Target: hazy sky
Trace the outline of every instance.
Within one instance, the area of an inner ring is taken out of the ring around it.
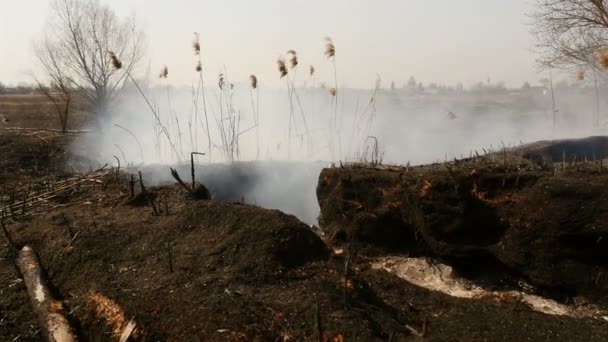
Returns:
[[[323,58],[323,37],[333,37],[337,50],[337,65],[340,82],[344,85],[371,88],[378,73],[386,84],[394,80],[399,86],[413,74],[419,81],[453,84],[461,81],[468,85],[484,80],[503,81],[512,86],[520,86],[525,80],[534,83],[543,76],[537,75],[526,13],[532,10],[532,0],[312,0],[302,1],[264,0],[104,0],[122,15],[135,13],[145,30],[149,42],[148,57],[154,73],[164,64],[168,64],[171,82],[177,84],[192,84],[194,61],[191,48],[193,31],[200,32],[207,77],[214,77],[225,64],[233,82],[246,82],[251,73],[257,74],[261,84],[272,86],[280,85],[275,62],[279,54],[291,49],[298,51],[302,66],[314,64],[320,72],[317,82],[329,81],[330,64]],[[50,0],[0,0],[0,82],[11,83],[30,80],[26,73],[33,67],[32,44],[41,35],[47,15]],[[301,70],[298,78],[303,81],[307,72]]]

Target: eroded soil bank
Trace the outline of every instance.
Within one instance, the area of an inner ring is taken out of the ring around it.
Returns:
[[[596,137],[591,139],[538,143],[515,150],[506,150],[465,160],[418,167],[370,167],[353,165],[348,167],[326,169],[321,173],[317,192],[321,209],[320,223],[335,244],[349,245],[353,252],[365,255],[386,255],[392,253],[403,253],[413,256],[428,256],[442,259],[463,274],[488,276],[493,275],[500,279],[523,279],[536,287],[539,292],[565,300],[573,296],[582,295],[594,301],[606,302],[608,293],[608,172],[603,161],[591,158],[605,153],[606,138]]]

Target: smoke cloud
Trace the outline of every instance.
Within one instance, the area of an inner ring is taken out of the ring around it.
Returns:
[[[550,93],[543,87],[532,87],[513,90],[488,88],[468,91],[447,90],[438,88],[415,92],[410,89],[339,89],[336,98],[327,87],[299,87],[292,93],[285,82],[285,89],[252,88],[247,84],[230,85],[226,77],[223,91],[214,85],[216,80],[206,80],[204,105],[201,90],[175,87],[163,84],[147,89],[147,97],[163,123],[161,127],[142,96],[131,90],[126,91],[123,101],[116,106],[112,124],[104,134],[88,137],[74,145],[75,152],[101,163],[112,162],[116,156],[125,164],[142,169],[149,184],[164,184],[173,182],[167,167],[177,165],[182,167],[181,175],[187,175],[190,152],[197,151],[207,155],[196,157],[198,178],[208,186],[217,199],[247,202],[293,214],[309,224],[315,224],[319,212],[315,191],[320,170],[332,163],[380,160],[393,164],[419,164],[469,156],[484,149],[514,146],[538,140],[581,137],[605,132],[600,113],[608,104],[596,98],[594,88],[556,87],[555,126]],[[226,152],[227,134],[232,136],[228,142],[234,146],[232,154]],[[206,125],[208,120],[212,144],[209,150]]]

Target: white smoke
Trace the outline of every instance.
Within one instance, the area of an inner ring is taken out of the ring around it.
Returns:
[[[115,157],[121,159],[123,165],[173,165],[189,162],[190,152],[203,152],[206,156],[196,156],[199,169],[206,170],[210,164],[233,163],[237,161],[266,161],[248,166],[263,165],[263,169],[255,172],[255,183],[240,195],[231,193],[230,200],[245,197],[246,201],[292,213],[311,224],[315,222],[318,210],[315,192],[319,171],[331,162],[369,160],[373,158],[374,140],[378,142],[378,153],[385,163],[402,164],[417,164],[463,157],[492,148],[496,149],[544,139],[581,137],[605,132],[604,126],[595,126],[593,118],[597,109],[592,89],[564,90],[556,94],[556,123],[554,127],[550,96],[539,87],[520,92],[503,90],[497,93],[453,92],[449,94],[408,94],[404,89],[381,90],[376,94],[371,90],[342,89],[338,91],[337,116],[334,110],[335,99],[328,90],[320,88],[298,88],[291,100],[287,89],[270,89],[261,87],[253,91],[247,84],[236,84],[232,90],[224,93],[220,113],[220,91],[213,80],[207,80],[205,91],[206,105],[212,143],[211,151],[208,147],[202,96],[196,97],[196,89],[178,88],[162,85],[147,89],[146,95],[162,123],[161,127],[143,97],[134,91],[129,91],[114,112],[112,125],[102,136],[93,136],[77,143],[78,150],[94,161],[114,163]],[[222,141],[221,118],[226,119],[229,110],[239,119],[233,131],[238,135],[238,155],[225,156]],[[147,181],[158,184],[172,181],[167,169]],[[293,167],[280,167],[267,161],[291,161]],[[225,106],[228,95],[232,100],[232,108]],[[238,182],[226,172],[227,181]],[[255,117],[254,110],[258,110],[258,126]],[[214,183],[220,179],[214,175]]]

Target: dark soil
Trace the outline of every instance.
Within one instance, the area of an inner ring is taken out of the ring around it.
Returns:
[[[82,340],[109,339],[110,324],[99,317],[89,299],[91,293],[99,293],[116,303],[129,318],[134,317],[144,334],[139,336],[145,340],[260,340],[315,340],[317,335],[317,311],[327,338],[340,336],[349,341],[398,340],[416,340],[404,327],[408,325],[420,330],[424,321],[428,321],[428,340],[559,340],[603,341],[608,337],[608,325],[599,321],[550,316],[534,312],[522,304],[496,301],[490,299],[462,300],[416,287],[383,271],[369,269],[365,264],[354,264],[344,278],[344,260],[332,255],[322,241],[294,217],[248,205],[188,200],[180,187],[150,188],[151,192],[171,203],[169,215],[154,216],[150,207],[133,207],[126,204],[129,195],[109,175],[107,190],[85,190],[73,196],[75,202],[82,198],[93,199],[92,203],[74,204],[9,226],[11,234],[18,244],[28,244],[38,251],[50,281],[78,324]],[[0,276],[3,292],[1,303],[4,317],[0,338],[10,340],[21,333],[23,339],[37,339],[39,335],[23,284],[16,282],[18,275],[12,266],[10,252],[4,247]],[[65,218],[78,236],[69,248],[70,237]]]

